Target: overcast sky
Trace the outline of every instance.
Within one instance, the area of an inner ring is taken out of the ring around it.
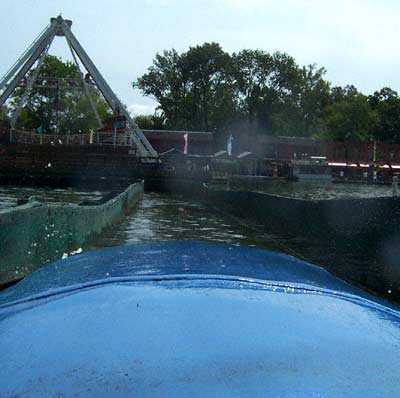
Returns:
[[[400,64],[399,31],[400,1],[396,0],[164,0],[64,0],[0,0],[0,77],[5,73],[18,57],[49,22],[49,18],[60,13],[73,21],[72,30],[116,93],[134,114],[152,112],[155,102],[131,88],[131,82],[146,71],[156,52],[173,48],[183,52],[193,45],[214,41],[219,42],[227,52],[236,52],[245,48],[260,49],[272,52],[277,50],[286,52],[295,57],[299,65],[314,63],[326,67],[328,80],[337,85],[353,84],[368,95],[387,85],[400,92]],[[70,60],[64,38],[56,38],[50,52]]]

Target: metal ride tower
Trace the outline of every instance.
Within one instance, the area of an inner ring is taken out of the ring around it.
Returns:
[[[131,140],[136,146],[139,157],[154,158],[158,158],[158,154],[151,145],[119,99],[112,90],[94,64],[72,32],[71,29],[72,21],[63,19],[61,15],[56,18],[51,18],[50,24],[45,29],[9,70],[5,75],[0,82],[0,107],[4,104],[16,88],[24,78],[28,78],[26,83],[26,90],[18,105],[16,110],[11,120],[11,125],[13,128],[20,112],[36,79],[44,59],[55,36],[65,37],[75,63],[80,72],[78,57],[111,108],[115,114],[125,116],[126,120],[126,129]],[[101,122],[86,82],[81,73],[79,73],[84,91],[100,126]],[[29,71],[37,61],[37,64],[32,76],[26,76]]]

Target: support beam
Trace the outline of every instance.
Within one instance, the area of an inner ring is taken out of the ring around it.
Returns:
[[[25,91],[12,117],[11,122],[11,127],[14,128],[14,127],[19,115],[22,108],[24,106],[30,92],[34,83],[35,82],[43,62],[47,54],[49,47],[49,45],[42,53],[40,57],[37,65],[31,77],[27,83],[27,86]]]
[[[21,56],[10,69],[3,77],[0,82],[0,93],[4,89],[8,82],[16,73],[21,67],[32,55],[35,50],[37,44],[43,41],[47,36],[51,26],[47,26],[43,31],[31,45]]]
[[[81,83],[82,86],[84,90],[85,94],[87,98],[98,123],[98,127],[102,127],[102,122],[97,110],[96,106],[85,81],[81,72],[79,64],[72,47],[69,42],[68,40],[67,42],[69,47],[74,61],[77,68]]]
[[[4,104],[22,79],[24,77],[46,48],[51,45],[55,35],[54,29],[52,25],[50,25],[45,35],[41,41],[37,42],[33,48],[32,54],[7,86],[3,92],[0,97],[0,106],[4,105]]]
[[[64,34],[68,42],[72,47],[87,70],[97,85],[106,100],[115,113],[123,114],[127,120],[128,126],[128,130],[132,130],[132,138],[134,141],[141,156],[158,157],[158,155],[134,121],[125,107],[114,93],[76,38],[71,31],[65,22],[61,17],[60,22]]]

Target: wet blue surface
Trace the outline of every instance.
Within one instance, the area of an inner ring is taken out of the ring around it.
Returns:
[[[177,274],[225,275],[259,279],[269,281],[282,281],[288,284],[305,284],[315,287],[361,295],[370,297],[365,293],[333,276],[323,269],[290,256],[270,251],[251,248],[246,248],[233,245],[215,244],[188,241],[164,242],[121,246],[94,251],[64,259],[38,270],[16,285],[0,293],[0,305],[29,296],[74,285],[87,283],[91,281],[134,276],[155,276]]]
[[[185,241],[117,247],[84,254],[55,263],[32,274],[26,280],[2,293],[0,311],[1,397],[86,397],[226,397],[326,397],[372,398],[397,396],[400,386],[400,312],[368,299],[367,295],[336,278],[320,268],[288,256],[263,250]],[[28,298],[13,304],[9,301]]]

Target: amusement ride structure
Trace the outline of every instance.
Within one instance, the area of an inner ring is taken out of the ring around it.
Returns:
[[[11,128],[13,128],[32,88],[35,86],[41,67],[55,36],[65,37],[74,62],[79,72],[80,84],[95,116],[99,127],[101,127],[102,123],[90,92],[89,85],[97,86],[115,115],[123,117],[126,121],[125,132],[129,141],[136,149],[136,156],[140,158],[159,158],[157,153],[132,118],[130,114],[108,84],[75,36],[71,30],[72,21],[59,16],[55,18],[51,18],[50,23],[21,56],[0,81],[0,108],[5,104],[17,87],[25,87],[24,91],[11,118]],[[84,76],[81,72],[78,57],[88,73]],[[59,82],[56,78],[54,82],[46,83],[58,88]],[[74,82],[69,82],[70,86],[74,86]]]

